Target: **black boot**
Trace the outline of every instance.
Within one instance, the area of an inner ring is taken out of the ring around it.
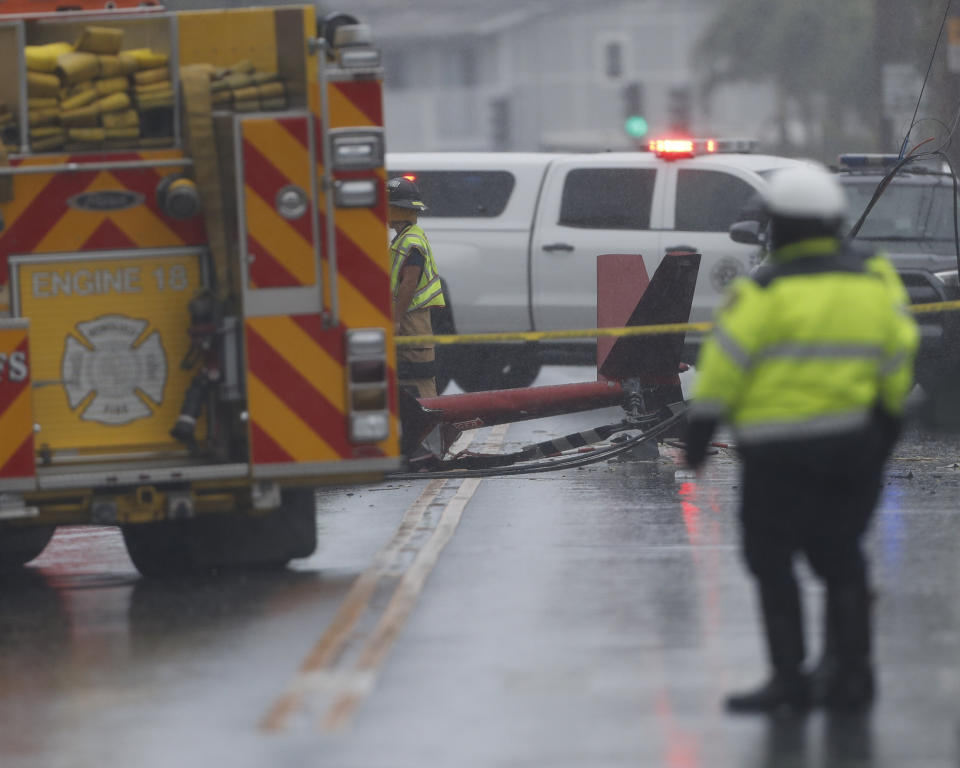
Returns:
[[[811,703],[816,706],[824,705],[834,682],[839,668],[839,662],[837,654],[837,609],[835,599],[830,599],[835,591],[827,590],[825,597],[823,644],[821,655],[817,663],[812,669],[809,674]]]
[[[806,676],[798,675],[786,677],[775,674],[767,683],[754,690],[732,695],[726,699],[726,709],[732,713],[755,714],[767,714],[777,716],[792,716],[805,714],[810,708],[809,688]]]
[[[791,569],[776,580],[768,579],[760,581],[760,598],[769,657],[774,674],[768,682],[755,690],[732,695],[726,699],[726,710],[737,713],[764,713],[776,715],[800,714],[809,710],[809,682],[801,670],[805,654],[800,597]]]
[[[829,599],[834,606],[832,628],[835,636],[829,664],[825,664],[825,670],[815,689],[816,702],[834,711],[849,712],[862,712],[870,708],[876,696],[876,685],[871,662],[871,644],[870,627],[871,599],[865,583],[858,581],[835,586]]]

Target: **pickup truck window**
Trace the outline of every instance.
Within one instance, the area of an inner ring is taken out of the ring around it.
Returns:
[[[505,209],[515,186],[515,178],[512,173],[505,171],[423,171],[390,169],[388,176],[408,175],[414,176],[428,210],[422,216],[429,217],[440,217],[487,218],[499,216]]]
[[[702,170],[679,170],[677,181],[675,230],[698,232],[727,232],[730,226],[741,218],[741,210],[756,193],[754,187],[738,177],[723,172]]]
[[[559,224],[572,227],[585,228],[639,230],[649,229],[652,201],[656,176],[656,169],[612,168],[589,168],[571,170],[566,176],[562,197]]]

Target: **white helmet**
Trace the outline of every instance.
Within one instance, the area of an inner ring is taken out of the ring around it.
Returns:
[[[810,163],[777,171],[772,175],[766,197],[767,210],[774,216],[794,219],[813,219],[829,221],[837,221],[843,218],[847,210],[847,201],[844,191],[833,175],[824,167],[818,164]]]

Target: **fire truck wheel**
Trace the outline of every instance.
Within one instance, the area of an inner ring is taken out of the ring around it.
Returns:
[[[51,539],[55,530],[55,526],[16,527],[3,524],[0,528],[0,572],[5,572],[17,569],[39,556]]]
[[[195,558],[194,549],[191,545],[191,520],[178,520],[143,524],[121,526],[122,532],[128,555],[139,572],[146,578],[166,578],[189,575],[197,572],[201,569]]]
[[[129,556],[142,575],[148,578],[171,578],[206,573],[226,568],[263,567],[284,567],[291,559],[307,557],[313,553],[317,544],[315,495],[312,489],[290,489],[283,492],[281,509],[261,515],[216,515],[192,519],[123,526],[123,534]]]
[[[472,392],[529,387],[539,375],[541,365],[538,359],[531,359],[529,353],[521,346],[507,348],[503,347],[481,347],[463,346],[459,348],[467,354],[460,354],[456,365],[454,378],[459,386],[466,392]]]

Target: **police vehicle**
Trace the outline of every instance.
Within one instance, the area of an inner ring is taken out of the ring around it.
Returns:
[[[886,252],[896,267],[914,304],[960,299],[960,284],[958,280],[958,246],[955,227],[958,212],[951,172],[941,161],[917,160],[902,167],[879,196],[856,234],[856,239]],[[960,316],[952,312],[917,315],[917,320],[921,330],[921,347],[917,363],[917,381],[927,388],[944,374],[955,368],[960,357]],[[858,221],[877,191],[878,186],[899,161],[898,155],[868,154],[846,154],[840,156],[834,170],[845,190],[850,205],[849,222]]]

